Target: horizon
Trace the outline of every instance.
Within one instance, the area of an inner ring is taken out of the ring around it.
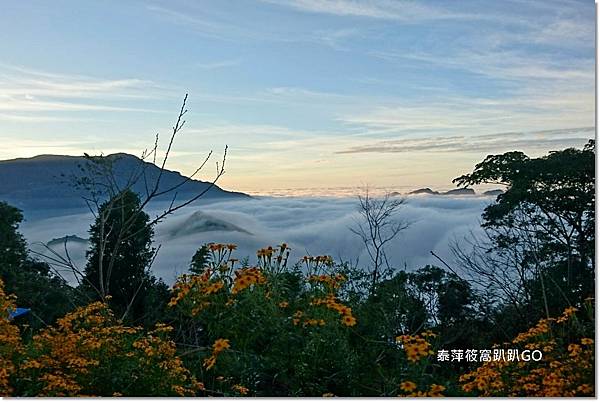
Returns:
[[[285,188],[298,194],[309,188],[327,193],[327,189],[369,186],[376,188],[450,188],[452,179],[469,171],[487,155],[518,149],[533,157],[570,146],[581,147],[594,135],[594,3],[587,1],[509,1],[501,3],[393,2],[378,0],[368,2],[313,0],[290,1],[259,0],[253,2],[196,4],[184,1],[83,3],[62,0],[59,7],[40,1],[7,4],[0,19],[0,33],[6,37],[0,69],[0,139],[3,143],[0,160],[44,154],[79,155],[122,152],[138,155],[152,146],[156,132],[161,134],[163,150],[185,93],[189,93],[187,123],[174,146],[167,168],[189,175],[210,150],[215,151],[213,164],[228,144],[227,174],[217,184],[226,189],[250,193],[275,193]],[[212,171],[209,166],[197,179],[210,180]]]
[[[423,195],[416,191],[430,190],[438,194],[427,194],[431,195],[449,195],[444,193],[454,190],[465,188],[473,189],[476,193],[467,196],[486,196],[485,192],[491,190],[504,190],[504,186],[497,184],[481,184],[472,186],[462,187],[450,183],[442,186],[435,186],[423,185],[419,187],[405,185],[387,186],[372,186],[368,184],[352,186],[311,187],[279,188],[260,188],[240,193],[255,197],[305,197],[326,198],[330,197],[337,198],[351,198],[368,193],[376,197],[381,197],[387,195],[400,196]],[[0,160],[0,164],[5,163],[26,163],[33,160],[40,161],[82,158],[83,155],[40,154],[30,157],[22,157]],[[107,157],[122,156],[135,158],[141,162],[150,163],[160,170],[160,160],[152,161],[147,158],[143,159],[136,155],[121,152],[109,154],[89,155],[93,157]],[[222,187],[217,180],[216,186],[223,190],[231,192],[239,192],[235,189]],[[184,173],[166,167],[166,171],[187,177]],[[196,177],[189,177],[194,181],[201,180]]]

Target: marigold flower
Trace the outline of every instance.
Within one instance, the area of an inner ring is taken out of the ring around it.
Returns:
[[[229,340],[221,338],[219,338],[214,342],[213,347],[213,354],[217,354],[226,349],[230,349],[230,344]]]
[[[203,360],[203,365],[207,371],[211,369],[215,366],[216,362],[216,356],[212,355]]]
[[[430,387],[430,392],[429,390],[428,396],[433,397],[437,397],[444,396],[440,393],[442,392],[447,388],[443,386],[436,384],[432,384]]]
[[[349,315],[344,315],[342,319],[342,323],[347,326],[352,326],[356,325],[357,321],[356,320],[353,316]]]
[[[410,392],[414,391],[417,387],[417,386],[414,382],[410,381],[405,381],[400,384],[400,388],[404,391],[406,392]]]
[[[246,395],[249,391],[249,389],[239,384],[236,384],[232,386],[232,390],[236,391],[240,394],[242,395]]]

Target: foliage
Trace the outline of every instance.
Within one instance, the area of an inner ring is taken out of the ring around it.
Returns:
[[[482,225],[488,238],[486,242],[475,244],[472,254],[459,249],[454,252],[467,272],[474,274],[473,280],[506,302],[499,310],[506,309],[512,317],[517,313],[519,322],[526,326],[530,325],[540,318],[558,314],[567,306],[578,304],[594,292],[595,251],[594,246],[595,210],[595,142],[591,140],[583,149],[570,148],[532,159],[520,152],[510,152],[500,155],[490,155],[477,165],[473,171],[454,180],[459,185],[472,185],[484,183],[493,183],[505,185],[507,190],[498,196],[495,202],[485,208]]]
[[[47,323],[52,323],[57,318],[69,311],[73,306],[72,301],[74,297],[71,289],[63,279],[52,273],[49,264],[34,260],[27,254],[27,245],[24,238],[17,230],[23,218],[21,211],[4,202],[0,202],[0,279],[4,280],[6,292],[17,296],[20,306],[30,308],[37,317],[43,317],[44,323],[38,318],[30,318],[30,324],[36,329]]]
[[[501,361],[490,361],[470,372],[459,377],[464,391],[477,396],[561,397],[594,396],[594,328],[591,324],[593,316],[591,302],[585,304],[585,319],[581,320],[576,317],[577,308],[568,307],[559,318],[541,319],[537,325],[515,337],[511,346],[520,350],[538,350],[543,352],[543,360],[539,361],[532,360],[515,362]]]
[[[531,242],[536,241],[541,243],[537,255],[525,255],[523,263],[534,263],[533,259],[542,260],[553,255],[560,255],[574,265],[580,262],[582,269],[593,262],[595,218],[594,214],[595,200],[595,142],[591,140],[582,150],[570,148],[560,151],[551,152],[547,155],[539,158],[530,158],[519,152],[510,152],[500,155],[491,155],[477,165],[472,173],[453,179],[459,185],[470,185],[484,183],[499,183],[507,186],[506,191],[497,197],[497,202],[487,207],[484,213],[484,227],[498,228],[503,226],[514,231],[499,233],[495,240],[497,247],[502,248],[518,241],[527,244],[533,254]],[[530,238],[523,237],[523,230],[528,230]]]
[[[146,395],[179,396],[194,395],[203,388],[182,364],[176,353],[176,346],[168,337],[171,327],[160,324],[150,331],[145,331],[140,327],[124,327],[114,316],[106,304],[97,302],[80,308],[58,320],[57,325],[45,328],[26,345],[22,345],[18,329],[3,316],[0,322],[0,359],[3,368],[0,372],[0,395],[33,396],[141,396]],[[0,285],[0,299],[3,309],[11,300],[4,295]]]
[[[90,248],[87,253],[88,261],[81,287],[95,298],[104,300],[107,294],[111,296],[109,303],[114,311],[134,322],[152,321],[150,316],[153,312],[160,311],[160,306],[165,304],[167,295],[167,286],[150,274],[149,270],[155,251],[152,247],[153,227],[148,225],[150,218],[146,213],[140,210],[140,200],[138,195],[129,189],[102,204],[94,223],[90,229]]]
[[[325,271],[333,268],[332,260],[325,256],[305,258],[312,271],[306,277],[297,269],[285,269],[290,249],[284,244],[259,250],[257,266],[236,266],[237,260],[230,257],[235,245],[210,244],[211,261],[201,274],[182,275],[174,287],[174,296],[169,304],[193,319],[191,324],[203,335],[184,341],[194,345],[187,361],[201,370],[207,388],[226,395],[239,395],[240,385],[247,393],[255,395],[321,395],[329,391],[342,393],[349,392],[347,376],[355,360],[349,348],[350,329],[357,323],[351,308],[338,298],[338,291],[344,279],[340,274]],[[227,340],[227,349],[218,349],[219,339]],[[332,377],[336,371],[342,371]]]
[[[5,293],[3,280],[0,278],[0,396],[9,395],[13,393],[13,388],[10,383],[10,379],[16,372],[18,365],[18,357],[22,350],[19,328],[11,323],[8,316],[9,312],[15,309],[15,299],[14,295],[9,296]]]

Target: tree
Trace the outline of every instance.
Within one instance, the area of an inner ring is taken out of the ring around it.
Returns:
[[[156,135],[153,147],[144,151],[135,166],[131,166],[125,174],[116,171],[114,157],[84,155],[87,162],[80,166],[82,175],[72,175],[71,179],[76,187],[83,191],[83,197],[95,219],[94,225],[97,238],[93,248],[95,261],[91,276],[75,264],[69,255],[66,245],[64,255],[59,254],[46,246],[47,253],[42,256],[56,266],[71,271],[78,283],[88,293],[93,292],[98,299],[105,300],[110,295],[114,297],[115,289],[111,284],[118,259],[122,258],[118,251],[131,246],[122,242],[127,242],[139,234],[152,233],[154,226],[176,211],[199,199],[213,188],[218,180],[225,172],[225,164],[227,153],[227,145],[224,151],[222,160],[216,162],[216,174],[205,188],[185,199],[178,199],[178,191],[196,177],[202,171],[213,155],[211,150],[193,173],[174,184],[165,184],[163,177],[176,138],[186,123],[185,119],[187,98],[186,94],[162,157],[158,160],[159,148],[159,134]],[[166,196],[170,199],[165,208],[151,219],[144,210],[154,201],[164,200]],[[145,292],[145,284],[156,280],[151,276],[143,276],[132,281],[141,286],[137,292]],[[121,221],[119,225],[107,226],[110,216]],[[150,174],[147,168],[155,164],[158,168],[158,174]],[[130,309],[121,299],[122,314],[127,315]],[[137,201],[129,202],[124,198],[131,198],[131,194],[136,194]],[[159,281],[156,285],[166,289],[165,285]],[[138,266],[134,273],[142,274]],[[107,255],[106,251],[117,250]],[[118,210],[123,214],[119,218]],[[140,299],[136,296],[131,301]],[[132,296],[127,289],[128,296]]]
[[[17,295],[18,306],[29,307],[35,316],[30,322],[36,328],[46,323],[51,323],[74,305],[72,290],[65,281],[51,271],[51,267],[46,263],[34,260],[28,256],[26,241],[18,230],[19,224],[23,221],[23,216],[20,210],[4,202],[0,202],[0,278],[4,281],[6,293]]]
[[[404,205],[405,199],[395,198],[387,192],[382,198],[374,198],[370,196],[367,188],[364,196],[358,195],[359,207],[359,211],[361,219],[356,221],[355,227],[349,228],[353,233],[360,237],[371,260],[372,264],[372,283],[371,288],[373,289],[379,280],[383,265],[389,268],[386,252],[386,245],[390,242],[403,230],[409,227],[406,222],[397,220],[396,216],[399,210]]]
[[[98,216],[90,229],[90,248],[86,254],[88,262],[85,268],[83,285],[88,291],[93,290],[96,297],[104,301],[110,295],[110,303],[113,308],[125,317],[130,313],[133,321],[143,318],[146,313],[143,300],[152,288],[161,284],[150,274],[149,269],[156,251],[152,246],[153,227],[148,225],[150,218],[145,212],[137,213],[140,205],[140,197],[129,189],[120,194],[101,205]]]
[[[514,308],[526,323],[538,319],[540,305],[546,316],[558,313],[566,306],[575,304],[593,293],[595,205],[595,142],[591,140],[581,149],[568,148],[560,151],[554,151],[543,157],[531,158],[520,152],[510,152],[500,155],[490,155],[482,162],[477,164],[473,172],[456,178],[454,182],[461,186],[489,183],[506,185],[506,191],[497,197],[496,202],[485,208],[482,225],[487,236],[488,243],[477,242],[473,254],[455,248],[455,252],[468,271],[475,273],[480,283],[504,292]]]
[[[7,273],[9,269],[14,269],[22,265],[26,259],[27,255],[26,250],[26,244],[24,238],[17,230],[20,223],[24,219],[20,210],[4,202],[0,202],[0,267],[3,273]]]
[[[189,271],[195,274],[202,274],[207,267],[211,261],[211,256],[208,244],[204,244],[199,248],[197,250],[193,256],[191,261]]]

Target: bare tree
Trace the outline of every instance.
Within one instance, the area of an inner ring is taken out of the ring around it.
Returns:
[[[99,267],[99,283],[87,283],[97,294],[102,301],[110,294],[110,280],[120,249],[126,245],[128,241],[145,228],[132,229],[140,216],[152,201],[168,197],[168,206],[148,221],[147,226],[154,226],[176,211],[199,199],[214,187],[218,179],[225,174],[225,165],[227,150],[226,146],[221,160],[216,162],[216,173],[206,187],[193,195],[183,199],[178,199],[178,190],[191,181],[204,169],[213,155],[213,151],[209,152],[190,176],[184,177],[176,184],[162,185],[167,163],[175,140],[186,123],[184,117],[187,112],[186,106],[188,95],[186,94],[175,123],[172,128],[167,146],[163,157],[158,159],[159,149],[159,134],[156,135],[153,147],[143,151],[137,163],[124,179],[115,169],[114,165],[115,159],[103,156],[92,156],[85,154],[86,163],[80,167],[82,175],[72,177],[77,187],[84,191],[83,198],[94,217],[100,222]],[[110,232],[115,229],[107,224],[110,214],[123,208],[123,196],[141,182],[143,186],[139,208],[122,218],[116,234]],[[76,266],[69,254],[65,242],[64,256],[46,247],[50,254],[41,256],[61,270],[69,269],[79,284],[86,281],[84,270]],[[110,248],[110,255],[106,255],[109,235],[117,240]],[[159,168],[158,173],[150,177],[148,169],[154,165]],[[132,299],[122,318],[126,316],[133,301]],[[150,266],[154,260],[155,255],[151,260]],[[132,297],[137,297],[137,291]]]
[[[542,299],[546,316],[550,316],[548,305],[547,288],[551,287],[564,301],[566,305],[572,304],[568,296],[562,289],[563,285],[555,282],[551,275],[546,274],[549,268],[558,262],[555,256],[544,251],[544,246],[536,235],[539,231],[539,224],[536,220],[532,220],[528,211],[517,208],[513,213],[512,218],[515,225],[494,227],[486,226],[480,234],[471,233],[470,236],[464,238],[464,244],[460,244],[456,241],[450,246],[451,251],[468,280],[486,293],[489,298],[494,300],[498,303],[511,305],[523,320],[529,320],[530,311],[524,311],[524,306],[530,308],[534,297],[532,279],[538,277],[540,282]],[[500,239],[502,247],[497,246]]]
[[[360,219],[356,220],[355,226],[350,228],[353,233],[360,237],[371,260],[372,265],[371,280],[371,288],[372,290],[380,278],[381,270],[384,265],[389,269],[389,264],[386,252],[386,246],[403,230],[408,228],[409,224],[402,220],[397,219],[397,215],[400,209],[405,203],[405,199],[395,197],[388,192],[383,197],[375,198],[369,194],[369,189],[367,188],[364,195],[358,195]]]

